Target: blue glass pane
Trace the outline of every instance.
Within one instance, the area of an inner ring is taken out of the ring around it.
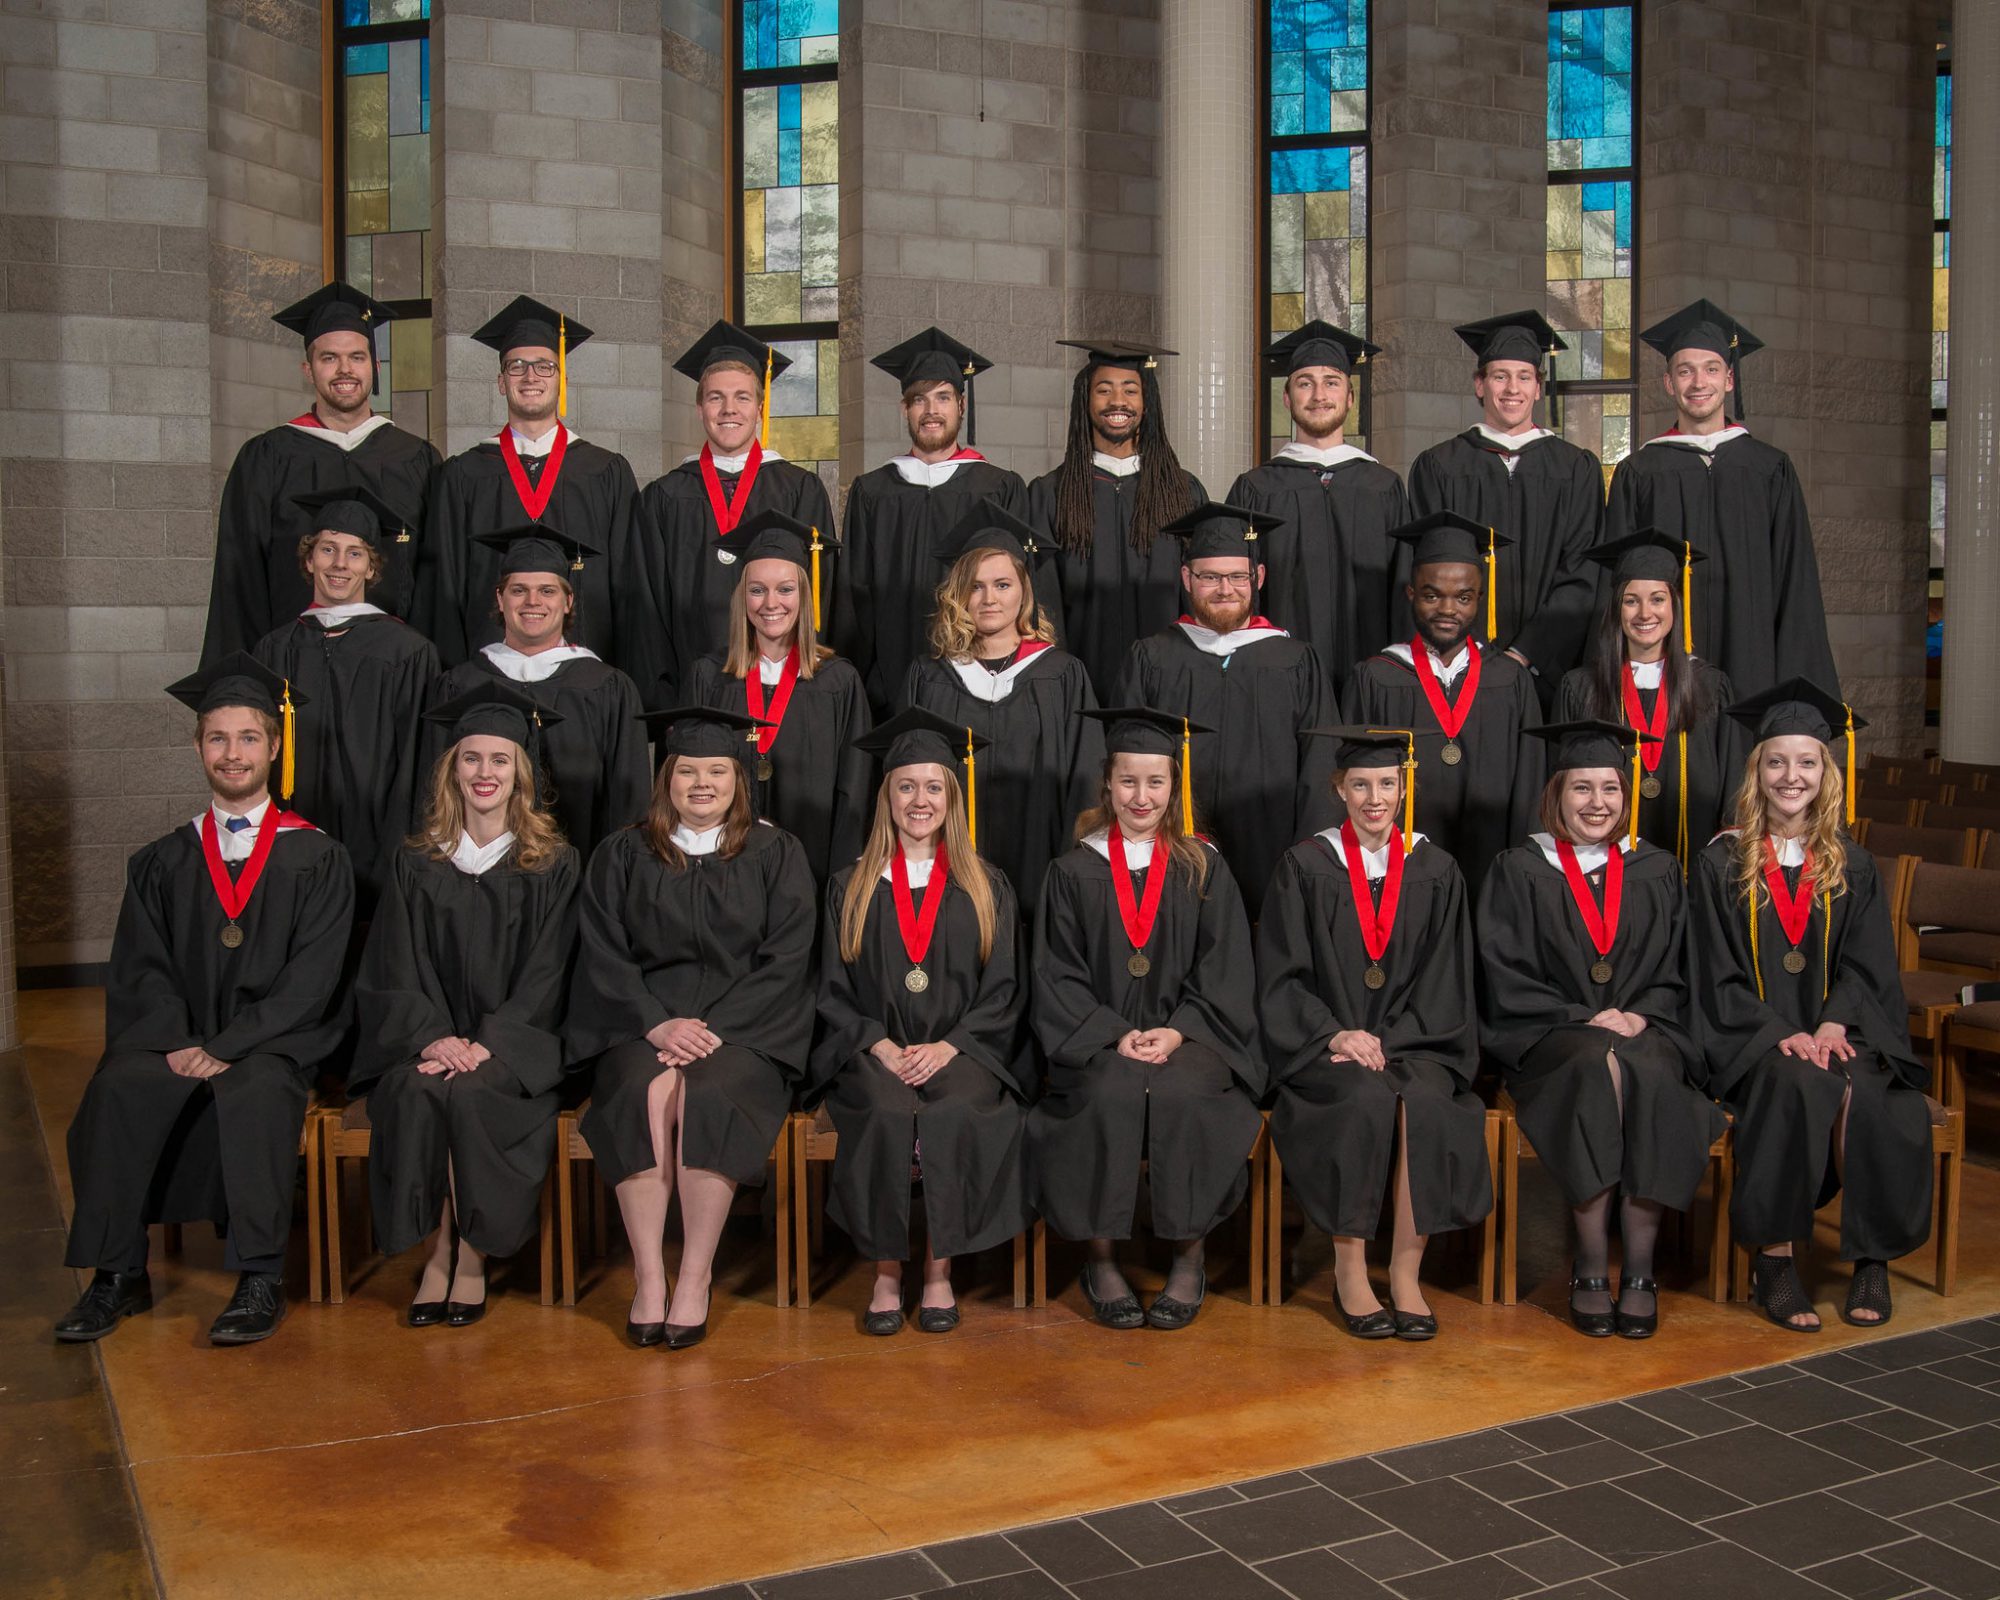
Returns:
[[[744,0],[742,51],[744,68],[751,70],[800,65],[805,61],[831,61],[837,59],[838,0]]]
[[[1952,76],[1947,72],[1937,77],[1935,123],[1935,142],[1937,154],[1934,181],[1934,209],[1936,217],[1949,220],[1951,214]]]
[[[346,70],[349,77],[388,72],[388,45],[384,43],[373,44],[348,46],[346,52]]]
[[[367,25],[370,19],[369,0],[343,0],[341,21],[344,26],[353,27]]]
[[[1313,193],[1348,190],[1351,179],[1351,152],[1347,146],[1322,149],[1276,151],[1272,153],[1271,191],[1274,195],[1298,193]]]
[[[1368,17],[1366,0],[1269,0],[1271,51],[1267,70],[1271,91],[1271,131],[1276,135],[1329,132],[1365,132],[1368,77]],[[1303,104],[1291,103],[1302,94]]]
[[[1632,20],[1630,6],[1611,6],[1553,13],[1549,16],[1546,112],[1551,166],[1559,170],[1632,165]]]
[[[778,137],[779,162],[778,185],[798,185],[801,181],[801,152],[799,131],[780,129]]]
[[[798,129],[801,125],[800,109],[801,105],[800,88],[796,85],[782,86],[778,93],[779,127],[783,129]]]

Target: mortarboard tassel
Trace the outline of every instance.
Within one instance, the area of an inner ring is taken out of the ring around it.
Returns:
[[[770,401],[774,355],[772,347],[766,344],[766,366],[763,383],[762,422],[760,437],[760,449],[769,449]]]
[[[1405,851],[1412,849],[1414,844],[1414,791],[1417,767],[1414,743],[1414,732],[1406,733],[1406,752],[1403,764],[1404,774],[1404,805],[1403,830]]]
[[[1855,773],[1855,733],[1852,706],[1844,706],[1846,721],[1845,729],[1846,743],[1844,780],[1845,786],[1844,804],[1846,825],[1851,831],[1856,821]]]
[[[1642,755],[1642,741],[1636,738],[1633,742],[1632,767],[1627,799],[1629,817],[1628,842],[1634,848],[1638,841],[1640,790]]]
[[[964,389],[965,437],[968,448],[976,445],[976,431],[974,409],[974,381],[975,371],[972,363],[967,363],[964,368]]]
[[[1548,368],[1546,388],[1549,411],[1549,426],[1551,432],[1560,433],[1561,428],[1559,405],[1559,397],[1556,387],[1556,352],[1552,347],[1548,353]]]
[[[1497,595],[1496,590],[1497,568],[1497,553],[1494,539],[1496,530],[1488,527],[1484,559],[1486,595],[1486,637],[1489,644],[1497,638]]]
[[[1181,741],[1180,792],[1184,834],[1194,834],[1194,815],[1191,785],[1191,734],[1188,719],[1184,717]]]
[[[1735,419],[1740,424],[1744,421],[1745,415],[1743,392],[1743,382],[1737,353],[1739,342],[1738,336],[1732,332],[1729,339],[1730,349],[1728,359],[1729,369],[1735,380],[1733,396]]]
[[[1691,608],[1691,590],[1692,550],[1691,541],[1684,541],[1684,553],[1681,574],[1681,615],[1684,650],[1690,657],[1694,654],[1693,647]]]
[[[281,770],[280,800],[288,804],[293,796],[295,784],[295,709],[291,698],[288,677],[285,681],[281,705],[281,737],[283,746]]]
[[[559,313],[558,324],[558,416],[560,421],[566,418],[567,393],[566,384],[566,321]]]
[[[811,565],[810,576],[813,605],[813,618],[816,632],[822,628],[821,594],[821,553],[823,546],[819,531],[816,526],[811,529]]]
[[[976,766],[974,736],[973,728],[966,728],[967,810],[968,842],[976,852],[977,846],[976,815]]]

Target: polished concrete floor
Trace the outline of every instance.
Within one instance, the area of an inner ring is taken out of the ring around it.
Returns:
[[[1837,1269],[1808,1271],[1830,1325],[1811,1342],[1668,1285],[1662,1336],[1646,1344],[1583,1341],[1561,1320],[1562,1221],[1553,1195],[1529,1172],[1521,1306],[1480,1308],[1468,1295],[1469,1257],[1436,1250],[1441,1339],[1426,1347],[1360,1345],[1333,1325],[1323,1259],[1281,1310],[1249,1308],[1228,1268],[1200,1321],[1184,1335],[1112,1334],[1086,1321],[1073,1287],[1044,1311],[1011,1310],[1003,1260],[964,1294],[965,1324],[955,1336],[867,1340],[856,1331],[868,1274],[845,1270],[806,1312],[771,1306],[770,1252],[749,1218],[726,1240],[709,1342],[681,1355],[629,1350],[621,1337],[628,1289],[615,1264],[572,1309],[539,1306],[532,1260],[504,1278],[488,1319],[468,1331],[400,1327],[416,1269],[407,1261],[365,1266],[344,1307],[302,1302],[270,1343],[234,1352],[208,1349],[204,1330],[228,1292],[216,1243],[190,1230],[184,1257],[154,1262],[157,1307],[96,1347],[50,1349],[45,1327],[72,1295],[52,1206],[68,1202],[62,1135],[99,1047],[99,997],[73,992],[23,996],[24,1044],[6,1071],[27,1086],[24,1104],[0,1100],[6,1130],[38,1123],[50,1166],[31,1175],[10,1163],[7,1198],[28,1210],[41,1184],[40,1226],[9,1236],[9,1410],[0,1547],[33,1557],[0,1583],[34,1595],[208,1595],[648,1597],[973,1535],[1377,1452],[1836,1349],[1872,1338],[1831,1318],[1845,1279]],[[1959,1293],[1947,1302],[1929,1290],[1927,1257],[1898,1267],[1896,1334],[2000,1310],[2000,1172],[1974,1166],[1966,1174],[1967,1223]]]

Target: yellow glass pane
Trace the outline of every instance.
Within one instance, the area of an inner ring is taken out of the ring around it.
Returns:
[[[1548,247],[1551,254],[1579,250],[1582,245],[1582,227],[1581,188],[1573,185],[1553,186],[1548,190],[1547,211]]]
[[[839,408],[840,345],[838,339],[819,340],[817,368],[818,382],[818,404],[821,412],[837,419]]]
[[[803,85],[801,91],[801,182],[806,185],[838,183],[838,83],[828,82]]]
[[[1630,278],[1607,278],[1602,285],[1602,305],[1603,325],[1608,329],[1614,328],[1630,330],[1632,323],[1632,305],[1631,282]]]
[[[744,274],[744,297],[746,320],[753,327],[765,324],[796,322],[800,320],[800,282],[798,272]]]
[[[432,383],[431,340],[431,323],[428,317],[393,322],[390,328],[396,389],[405,391],[429,389]]]
[[[346,155],[346,185],[350,191],[386,189],[389,183],[388,82],[387,73],[374,73],[348,78],[346,85],[347,126]]]
[[[772,418],[771,423],[772,444],[788,461],[801,462],[837,459],[839,453],[838,416]]]
[[[1607,379],[1629,379],[1632,375],[1632,335],[1629,329],[1607,329],[1603,333],[1603,376]]]
[[[1552,251],[1547,253],[1546,276],[1552,286],[1557,283],[1582,277],[1582,251],[1574,250]]]
[[[351,235],[384,233],[388,231],[389,211],[389,193],[386,188],[365,192],[350,192],[347,197],[347,232]]]
[[[1936,268],[1933,273],[1934,331],[1944,332],[1949,330],[1949,268]]]
[[[1276,294],[1271,297],[1271,325],[1274,333],[1288,332],[1300,326],[1305,320],[1303,292],[1288,294]]]
[[[1368,256],[1364,241],[1357,239],[1349,254],[1351,318],[1350,327],[1364,330],[1367,326],[1366,303],[1368,299],[1367,261]]]
[[[1604,396],[1604,411],[1607,416],[1629,416],[1631,412],[1632,395],[1622,394],[1608,394]]]
[[[765,198],[763,189],[746,188],[744,192],[743,231],[742,245],[745,274],[761,274],[765,269]]]
[[[1330,191],[1305,195],[1304,213],[1305,237],[1310,240],[1347,238],[1349,234],[1350,191]]]

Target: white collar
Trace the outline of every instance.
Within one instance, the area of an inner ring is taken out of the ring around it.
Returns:
[[[1149,839],[1142,841],[1123,840],[1123,852],[1128,871],[1148,867],[1152,859],[1155,839]],[[1085,837],[1081,842],[1109,862],[1109,828],[1099,830]]]
[[[1594,844],[1575,844],[1571,846],[1579,867],[1585,873],[1595,872],[1604,866],[1609,854],[1607,845],[1601,842]],[[1549,864],[1560,869],[1561,863],[1555,838],[1548,833],[1536,832],[1530,835],[1531,841],[1539,848]],[[1621,834],[1619,840],[1620,850],[1628,855],[1632,849],[1629,837]]]
[[[1115,457],[1093,450],[1092,462],[1095,469],[1109,476],[1123,478],[1137,475],[1141,468],[1141,457],[1137,454],[1126,457]]]
[[[1738,423],[1706,435],[1695,435],[1679,432],[1670,432],[1645,441],[1646,445],[1666,443],[1695,449],[1709,454],[1722,444],[1739,437],[1747,436],[1747,429]]]
[[[1264,626],[1246,625],[1227,634],[1220,634],[1200,624],[1183,620],[1176,624],[1195,647],[1204,653],[1225,657],[1241,649],[1265,640],[1290,637],[1287,631],[1268,624]]]
[[[673,829],[671,841],[686,854],[692,856],[704,856],[714,853],[719,847],[724,825],[720,824],[707,830],[695,831],[682,824]]]
[[[923,888],[929,885],[936,856],[919,860],[905,860],[907,885],[912,888]],[[893,861],[885,865],[880,875],[881,881],[893,882]]]
[[[1364,876],[1372,880],[1387,876],[1390,845],[1386,843],[1381,849],[1370,851],[1364,845],[1362,852]],[[1325,841],[1337,860],[1344,866],[1346,861],[1342,830],[1338,827],[1320,831],[1317,837]],[[1405,852],[1406,858],[1427,836],[1419,830],[1413,834]]]
[[[789,654],[775,660],[764,655],[759,651],[757,659],[758,674],[761,683],[767,687],[773,686],[781,681]]]
[[[726,455],[716,451],[709,445],[711,463],[719,473],[740,474],[747,466],[749,454],[748,448],[740,454]],[[761,462],[781,461],[785,459],[776,449],[767,447],[762,450]],[[701,453],[697,452],[683,457],[683,465],[699,462]]]
[[[1283,446],[1274,459],[1288,460],[1322,468],[1329,468],[1351,460],[1375,461],[1373,456],[1355,446],[1344,443],[1328,447],[1316,447],[1294,439]]]
[[[1534,426],[1519,434],[1503,434],[1487,426],[1483,420],[1475,425],[1476,431],[1488,441],[1505,451],[1516,452],[1533,442],[1554,436],[1550,430]]]
[[[937,488],[950,480],[957,470],[978,457],[958,457],[935,463],[925,463],[910,453],[891,457],[889,464],[904,482],[923,488]]]
[[[525,458],[538,458],[547,456],[551,451],[559,434],[567,431],[572,443],[576,437],[573,430],[567,430],[567,425],[560,421],[538,440],[530,440],[510,425],[505,431],[512,434],[516,455]]]
[[[1020,653],[1010,665],[998,672],[992,672],[975,660],[969,658],[950,661],[949,665],[967,692],[976,699],[992,704],[1010,696],[1022,671],[1040,656],[1044,647]]]
[[[1469,640],[1452,663],[1447,663],[1427,644],[1426,653],[1434,675],[1445,685],[1453,683],[1465,670],[1478,644]],[[1385,646],[1384,653],[1411,667],[1415,665],[1409,643],[1397,642]]]
[[[1802,867],[1805,861],[1806,849],[1803,839],[1799,838],[1778,839],[1767,835],[1770,843],[1776,847],[1778,862],[1781,867]]]
[[[1641,689],[1656,689],[1662,680],[1664,665],[1664,657],[1660,660],[1647,663],[1627,662],[1635,687]]]
[[[387,614],[381,608],[369,602],[362,601],[330,606],[312,606],[301,614],[303,619],[316,622],[328,630],[335,630],[362,616]]]
[[[380,428],[390,425],[390,418],[380,414],[374,414],[354,429],[344,432],[326,427],[318,423],[302,424],[294,421],[286,424],[306,436],[332,445],[343,452],[350,452]]]
[[[484,846],[477,845],[468,831],[462,831],[460,838],[450,857],[452,865],[464,874],[475,877],[480,876],[504,859],[513,846],[516,836],[510,831],[505,831],[490,843]]]
[[[220,855],[225,862],[246,861],[252,853],[262,825],[271,803],[268,799],[246,813],[228,812],[212,800],[207,812],[213,815]],[[252,824],[248,829],[233,832],[227,828],[227,819],[239,815],[245,817]],[[197,814],[192,822],[199,836],[204,814]]]
[[[529,683],[542,681],[550,677],[562,666],[572,661],[598,659],[595,653],[586,647],[562,643],[534,655],[525,655],[502,641],[496,641],[482,647],[482,653],[503,675],[516,682]]]

